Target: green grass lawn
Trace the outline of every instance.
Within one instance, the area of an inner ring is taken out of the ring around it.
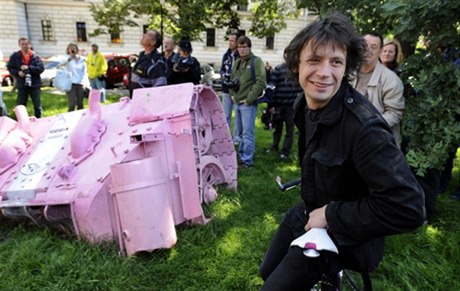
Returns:
[[[296,158],[282,162],[276,154],[265,154],[263,150],[271,145],[271,131],[266,131],[258,118],[256,127],[257,149],[254,168],[239,170],[238,192],[220,189],[218,201],[204,209],[212,219],[208,225],[177,226],[178,243],[170,250],[163,250],[128,258],[119,257],[117,243],[92,245],[47,228],[40,228],[28,223],[18,223],[0,219],[0,290],[225,290],[258,290],[263,281],[258,277],[258,268],[273,234],[287,209],[295,204],[299,199],[298,189],[282,193],[278,191],[274,180],[276,175],[281,175],[286,181],[297,177],[300,173]],[[460,290],[460,201],[450,200],[450,193],[445,193],[438,198],[438,214],[432,223],[411,233],[387,238],[386,254],[382,263],[372,275],[374,290]],[[65,95],[51,94],[49,88],[45,88],[42,93],[44,117],[66,111],[67,103]],[[6,90],[4,97],[10,111],[15,105],[15,96]],[[458,164],[456,160],[453,183],[458,183]],[[108,102],[116,102],[120,96],[107,97]],[[31,114],[32,104],[28,106]],[[456,186],[451,184],[450,191]]]

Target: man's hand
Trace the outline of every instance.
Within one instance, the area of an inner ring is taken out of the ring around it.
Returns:
[[[129,58],[130,63],[132,63],[136,61],[137,60],[137,56],[135,55],[131,55],[133,54],[129,55],[128,60]]]
[[[307,232],[308,231],[312,228],[325,228],[327,227],[327,223],[326,216],[325,214],[327,205],[326,205],[322,207],[314,210],[309,213],[309,218],[308,222],[305,226],[304,228]]]
[[[20,69],[23,71],[27,70],[30,68],[26,65],[21,65]]]
[[[25,73],[23,71],[19,71],[18,74],[20,77],[25,77]]]
[[[233,96],[231,96],[231,99],[234,104],[235,102],[235,97]]]

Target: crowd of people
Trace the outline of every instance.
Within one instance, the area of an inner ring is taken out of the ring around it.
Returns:
[[[190,40],[186,38],[180,39],[178,52],[174,52],[176,45],[174,39],[166,36],[164,43],[160,33],[155,30],[150,30],[143,35],[140,42],[143,49],[138,55],[131,55],[129,59],[131,63],[129,78],[129,85],[130,97],[135,89],[177,84],[190,82],[194,84],[199,84],[201,80],[201,70],[199,61],[191,55],[193,50]],[[66,58],[61,66],[67,73],[69,85],[65,90],[68,101],[68,112],[83,109],[83,101],[87,87],[101,91],[100,102],[105,104],[106,98],[106,82],[108,66],[106,58],[99,50],[99,46],[95,43],[91,43],[91,51],[86,58],[82,56],[78,45],[74,43],[69,43],[66,48],[65,53]],[[41,79],[40,75],[44,70],[44,65],[40,56],[33,51],[30,40],[24,36],[18,40],[19,50],[10,56],[7,67],[14,80],[15,87],[18,91],[17,104],[26,106],[29,96],[34,104],[34,116],[39,119],[42,115],[42,108],[40,96]],[[163,54],[157,50],[163,45]]]

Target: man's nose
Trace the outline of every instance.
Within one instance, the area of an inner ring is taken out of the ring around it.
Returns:
[[[331,66],[329,62],[321,62],[318,68],[317,72],[318,76],[323,77],[323,78],[326,77],[330,76],[331,70]]]

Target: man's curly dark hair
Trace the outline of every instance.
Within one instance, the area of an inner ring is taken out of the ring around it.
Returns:
[[[298,79],[298,70],[300,62],[300,54],[303,48],[310,42],[312,42],[312,48],[314,52],[319,47],[332,43],[334,47],[338,46],[342,48],[346,51],[346,62],[345,77],[348,81],[352,74],[358,71],[367,50],[366,44],[364,40],[357,32],[348,18],[342,14],[338,13],[334,13],[324,18],[319,18],[307,26],[294,37],[284,51],[284,58],[293,78]]]

